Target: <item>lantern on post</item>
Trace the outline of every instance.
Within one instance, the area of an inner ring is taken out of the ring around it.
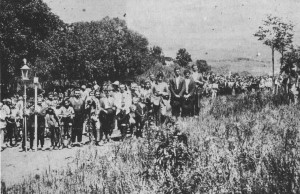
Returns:
[[[22,80],[25,81],[29,80],[29,78],[28,77],[30,68],[26,65],[27,60],[25,59],[23,59],[24,65],[21,69],[22,76]]]
[[[26,93],[26,81],[30,80],[29,79],[29,72],[30,68],[26,65],[27,60],[25,59],[23,59],[24,65],[21,69],[22,77],[23,82],[24,80],[24,112],[26,109],[27,104],[26,101],[27,96]],[[24,130],[24,134],[23,132],[24,136],[23,140],[24,142],[25,152],[27,152],[27,122],[26,117],[24,117],[23,122]]]

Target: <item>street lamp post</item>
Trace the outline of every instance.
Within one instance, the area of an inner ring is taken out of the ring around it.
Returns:
[[[26,97],[27,99],[26,92],[26,81],[30,80],[29,79],[28,76],[30,68],[26,65],[27,60],[25,59],[23,59],[24,65],[21,69],[22,77],[22,79],[24,83],[24,111],[26,110]],[[25,152],[27,152],[27,124],[26,117],[24,117],[24,140]]]
[[[37,151],[37,145],[38,141],[37,128],[38,121],[37,114],[35,114],[35,134],[34,146],[34,150]],[[34,104],[35,108],[35,113],[38,111],[37,108],[37,93],[38,81],[38,77],[34,77],[35,93],[35,106]]]

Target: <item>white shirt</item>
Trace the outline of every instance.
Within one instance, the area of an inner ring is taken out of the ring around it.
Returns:
[[[180,76],[179,76],[175,78],[176,85],[176,89],[180,88],[179,87]]]
[[[186,93],[188,93],[188,88],[190,81],[190,79],[185,79],[186,89]]]
[[[194,81],[199,81],[199,73],[198,72],[194,72],[191,74],[191,78],[192,77]]]

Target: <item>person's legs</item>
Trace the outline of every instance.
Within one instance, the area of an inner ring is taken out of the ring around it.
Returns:
[[[38,142],[37,140],[38,146],[40,141],[41,147],[42,149],[44,146],[44,139],[45,131],[45,127],[39,127],[38,130]]]
[[[12,146],[13,144],[12,143],[13,137],[14,127],[14,123],[7,123],[6,130],[7,128],[7,133],[8,143],[9,145],[7,146]]]
[[[82,143],[82,139],[83,127],[83,119],[82,118],[78,118],[79,120],[77,131],[77,141],[80,143]]]
[[[5,148],[6,147],[4,137],[6,132],[6,128],[5,127],[0,129],[1,131],[0,130],[1,134],[1,142],[0,140],[1,144],[1,150]]]
[[[29,132],[30,144],[30,149],[33,149],[33,145],[35,137],[34,138],[35,134],[34,127],[28,127]]]
[[[55,145],[55,127],[53,126],[47,126],[49,127],[50,137],[51,144],[50,149],[52,149]]]

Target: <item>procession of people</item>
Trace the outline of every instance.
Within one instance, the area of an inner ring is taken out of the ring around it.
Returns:
[[[120,130],[121,140],[128,136],[142,138],[145,125],[149,120],[154,126],[162,126],[168,118],[189,117],[198,117],[201,106],[201,99],[206,98],[215,99],[217,95],[236,95],[259,91],[271,91],[275,93],[282,91],[289,91],[293,96],[292,101],[298,104],[299,88],[299,78],[297,74],[287,77],[279,76],[275,78],[268,76],[255,77],[251,76],[226,75],[217,75],[211,72],[207,73],[200,73],[196,64],[189,69],[185,69],[181,75],[181,68],[174,68],[174,77],[166,81],[163,72],[159,72],[155,76],[152,72],[147,79],[138,83],[132,82],[108,81],[99,86],[96,81],[77,87],[66,87],[44,92],[37,97],[37,106],[35,107],[33,98],[28,98],[26,104],[22,96],[15,95],[0,101],[1,150],[19,145],[21,151],[34,151],[35,125],[35,116],[37,116],[37,142],[38,150],[46,151],[45,138],[50,138],[50,146],[47,150],[70,148],[76,146],[83,146],[84,144],[101,145],[110,141],[114,131]],[[83,135],[88,136],[88,142],[83,142]]]

